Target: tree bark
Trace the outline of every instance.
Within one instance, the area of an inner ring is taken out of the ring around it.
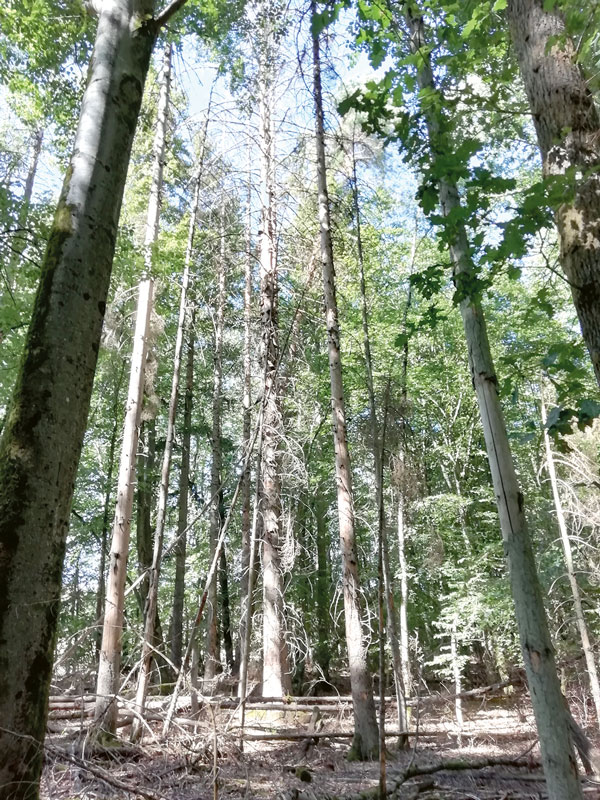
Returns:
[[[140,428],[139,451],[137,469],[136,513],[136,544],[139,574],[143,576],[135,595],[138,601],[140,616],[143,622],[149,583],[149,572],[152,562],[152,508],[154,504],[155,492],[156,446],[156,424],[155,419],[142,421]]]
[[[135,471],[140,420],[143,397],[147,344],[152,306],[153,281],[147,280],[140,283],[125,420],[118,479],[117,502],[113,524],[111,550],[106,592],[103,629],[97,680],[96,701],[94,716],[96,725],[107,733],[115,735],[118,713],[116,697],[119,693],[125,587],[134,491]]]
[[[547,467],[564,556],[566,569],[573,600],[576,622],[580,637],[588,674],[591,692],[596,712],[597,724],[600,724],[600,687],[593,649],[585,619],[581,597],[573,562],[572,550],[558,485],[553,453],[546,423],[546,413],[542,386],[541,399],[541,412]]]
[[[284,613],[283,578],[281,567],[281,463],[280,446],[282,426],[281,403],[281,380],[279,369],[278,270],[276,246],[275,189],[275,147],[272,121],[274,44],[272,31],[273,21],[269,16],[266,23],[264,51],[260,68],[260,127],[262,218],[260,241],[260,309],[264,371],[264,422],[259,509],[262,527],[263,627],[263,672],[262,691],[264,696],[279,696],[291,692],[291,677],[288,663]]]
[[[498,394],[496,376],[480,299],[469,291],[474,268],[465,226],[457,221],[461,207],[457,186],[450,180],[441,176],[439,183],[439,197],[442,216],[453,220],[450,252],[455,282],[462,297],[460,308],[468,350],[471,375],[477,398],[500,520],[522,650],[538,732],[549,796],[551,800],[581,800],[582,796],[569,730],[567,713],[562,696],[530,537],[524,512],[524,502],[513,463],[508,436]],[[417,78],[419,90],[438,93],[426,47],[423,18],[414,8],[405,14],[410,34],[412,51],[420,56]],[[427,126],[430,147],[434,155],[443,136],[438,113],[430,103],[423,111]]]
[[[455,715],[457,727],[457,741],[458,747],[462,747],[462,734],[464,723],[462,705],[462,671],[459,657],[457,636],[458,618],[457,614],[453,619],[450,636],[450,645],[451,663],[454,683],[455,705]]]
[[[247,454],[251,435],[251,385],[252,381],[251,340],[252,292],[252,222],[251,213],[252,207],[251,184],[251,149],[249,145],[248,151],[247,215],[246,228],[246,254],[244,276],[244,332],[243,355],[244,386],[243,399],[242,438],[242,449],[245,456]],[[241,668],[242,652],[245,640],[245,630],[247,613],[246,604],[248,597],[251,521],[251,474],[250,461],[247,459],[241,490],[241,537],[242,541],[241,556],[240,605],[240,627],[238,664]]]
[[[231,624],[229,587],[227,558],[225,544],[221,549],[218,574],[219,582],[219,600],[221,611],[221,635],[225,657],[225,662],[229,670],[232,671],[234,658]],[[221,517],[221,526],[223,523],[223,514]]]
[[[17,269],[27,247],[27,239],[28,233],[27,228],[34,184],[43,143],[44,129],[38,128],[33,135],[33,142],[31,162],[28,171],[25,182],[23,196],[18,218],[18,228],[13,239],[9,270],[9,284],[15,289],[17,281]]]
[[[362,239],[360,206],[355,153],[355,143],[353,139],[352,144],[352,185],[357,237],[357,250],[360,280],[361,310],[366,377],[369,402],[369,410],[374,466],[375,490],[377,500],[378,538],[380,549],[382,587],[384,591],[387,616],[387,632],[392,652],[394,683],[396,691],[399,730],[405,730],[407,726],[405,694],[402,676],[402,660],[389,563],[389,550],[385,526],[385,518],[383,484],[383,470],[385,442],[383,432],[380,438],[379,433],[375,395],[373,363],[370,344],[368,308]],[[384,691],[380,688],[381,696]]]
[[[561,246],[560,260],[571,290],[585,342],[589,350],[597,379],[600,383],[600,116],[591,90],[577,58],[575,45],[567,35],[563,17],[556,6],[548,10],[543,0],[509,0],[506,14],[532,113],[542,160],[544,176],[564,175],[569,169],[575,168],[578,174],[574,197],[561,204],[556,213],[556,220]]]
[[[110,517],[111,501],[113,486],[114,458],[117,440],[119,415],[118,411],[119,397],[125,365],[124,360],[116,383],[112,413],[114,422],[110,438],[104,502],[102,528],[100,540],[100,558],[98,570],[98,586],[96,596],[96,607],[95,620],[102,620],[105,604],[106,570],[106,557]],[[96,634],[96,657],[99,661],[102,638],[102,626],[96,622],[97,627]]]
[[[210,559],[214,559],[222,524],[222,516],[221,512],[222,494],[221,490],[222,470],[221,414],[222,406],[222,361],[225,297],[225,277],[226,273],[225,254],[225,209],[223,200],[220,217],[220,252],[217,271],[217,292],[214,325],[213,358],[212,430],[211,441],[212,458],[211,471],[211,485],[210,489],[212,500],[209,531]],[[208,591],[207,626],[204,675],[205,693],[211,693],[214,688],[214,680],[220,665],[220,641],[219,632],[217,575],[216,571]]]
[[[186,553],[187,549],[188,505],[190,462],[191,430],[193,403],[194,341],[194,312],[192,312],[188,337],[188,344],[182,442],[181,462],[179,484],[178,519],[177,535],[178,539],[175,552],[175,573],[171,628],[171,660],[177,669],[181,666],[183,639],[183,618],[185,587]]]
[[[189,329],[186,374],[186,380],[179,489],[177,540],[175,556],[175,574],[171,625],[170,646],[171,660],[177,669],[181,664],[183,635],[183,619],[187,539],[187,525],[192,411],[193,401],[194,339],[195,310],[189,311],[187,297],[190,278],[190,270],[200,198],[200,192],[203,173],[207,134],[210,117],[212,98],[211,89],[198,160],[198,164],[194,177],[194,188],[186,246],[180,303],[180,318],[178,324],[178,334],[180,325],[185,329],[182,333]],[[172,392],[175,384],[175,367],[174,369]],[[177,341],[174,357],[177,361]],[[189,326],[185,315],[190,315]],[[182,308],[184,316],[181,320]]]
[[[50,234],[20,370],[0,446],[0,750],[3,756],[0,771],[0,797],[37,798],[46,720],[46,710],[59,606],[62,566],[75,478],[89,408],[128,161],[157,25],[152,18],[153,4],[150,0],[104,0],[72,155]]]
[[[331,389],[331,396],[340,540],[342,558],[345,625],[355,723],[353,756],[365,759],[375,757],[378,752],[378,728],[376,719],[371,677],[367,662],[367,654],[363,631],[359,576],[355,534],[350,456],[348,449],[340,345],[340,340],[328,190],[327,185],[319,37],[313,34],[314,98],[315,107],[319,220],[321,240],[321,252]],[[316,1],[311,1],[311,14],[316,15]]]
[[[400,583],[400,610],[399,614],[400,632],[400,649],[402,678],[405,695],[409,695],[412,688],[412,680],[409,650],[409,637],[407,613],[408,601],[408,575],[406,551],[406,532],[404,498],[401,488],[398,493],[397,526],[398,548]]]
[[[143,713],[153,659],[158,609],[158,591],[166,515],[171,462],[174,438],[180,374],[187,308],[187,294],[189,283],[189,263],[186,259],[182,280],[171,389],[168,411],[166,439],[161,468],[152,563],[149,574],[148,592],[145,605],[143,646],[136,693],[136,705],[138,713]],[[145,245],[147,270],[152,268],[152,250],[158,238],[161,199],[163,184],[163,174],[170,95],[172,47],[168,42],[164,51],[163,73],[158,108],[157,124],[154,141],[153,170],[147,218]],[[141,736],[141,721],[137,716],[132,726],[131,737],[134,741]]]
[[[327,506],[320,487],[317,487],[313,504],[313,512],[316,519],[316,534],[317,566],[316,587],[317,645],[315,652],[315,661],[322,673],[325,681],[329,682],[330,678],[329,668],[331,657],[331,650],[329,638],[330,624],[329,604],[330,600],[330,574],[328,553]]]

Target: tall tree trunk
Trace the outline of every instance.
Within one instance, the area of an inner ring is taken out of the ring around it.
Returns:
[[[213,359],[212,431],[211,440],[212,461],[211,468],[211,495],[212,501],[209,532],[210,560],[214,559],[222,525],[221,504],[222,458],[221,425],[222,395],[222,362],[225,296],[225,277],[226,273],[225,254],[225,208],[223,199],[220,216],[220,250],[217,273],[217,291],[214,324]],[[219,633],[217,573],[209,586],[208,600],[204,679],[206,683],[205,692],[212,692],[217,671],[220,666],[220,640]]]
[[[20,261],[27,247],[27,226],[33,193],[33,189],[43,142],[44,130],[39,127],[33,134],[32,156],[25,182],[23,196],[18,218],[18,228],[13,238],[12,251],[9,270],[9,283],[14,288],[16,284],[16,272]]]
[[[125,584],[127,575],[127,563],[134,492],[135,470],[144,384],[147,343],[151,317],[153,284],[152,279],[141,282],[138,301],[123,438],[121,452],[117,492],[117,503],[114,517],[101,648],[98,670],[94,719],[99,728],[110,734],[115,735],[118,711],[116,697],[119,693]]]
[[[480,299],[469,291],[475,270],[464,225],[455,222],[460,216],[461,206],[457,187],[450,179],[442,177],[439,182],[439,197],[442,216],[453,220],[450,253],[456,285],[462,297],[460,308],[468,350],[471,375],[476,393],[499,515],[523,655],[538,732],[546,781],[550,800],[581,800],[582,793],[570,737],[567,712],[562,695],[529,533],[524,512],[524,503],[514,466],[497,388],[497,381]],[[411,49],[422,58],[417,75],[420,92],[438,92],[427,53],[423,17],[414,8],[405,14],[411,37]],[[437,106],[427,105],[423,110],[428,130],[429,144],[433,154],[449,142],[443,138]]]
[[[149,583],[149,573],[152,563],[152,510],[155,499],[156,439],[156,419],[142,421],[140,428],[140,443],[137,470],[136,515],[136,544],[139,573],[142,577],[136,596],[138,600],[140,615],[143,622]]]
[[[313,511],[316,521],[316,543],[317,569],[316,586],[317,646],[315,650],[315,661],[322,673],[325,681],[330,681],[329,667],[331,658],[331,650],[329,638],[330,624],[329,604],[330,600],[330,574],[328,552],[329,540],[327,526],[327,505],[320,487],[317,487],[313,503]]]
[[[389,561],[389,550],[385,526],[385,517],[383,483],[383,468],[385,441],[383,433],[380,440],[375,397],[373,364],[370,343],[368,310],[362,239],[360,206],[355,153],[355,143],[353,139],[352,144],[352,186],[357,238],[357,250],[360,278],[361,309],[366,378],[369,401],[369,411],[374,464],[375,490],[377,500],[378,540],[381,550],[381,578],[384,588],[387,617],[387,631],[392,652],[394,679],[396,693],[399,730],[403,731],[407,728],[406,707],[402,675],[402,660],[398,632],[398,625],[393,598],[393,591]],[[406,745],[406,736],[400,741]],[[380,697],[384,692],[380,687]]]
[[[187,549],[188,505],[190,463],[191,430],[193,403],[194,341],[194,323],[195,313],[192,312],[188,337],[188,344],[182,442],[181,465],[180,469],[177,536],[178,540],[175,552],[175,572],[171,628],[171,660],[178,670],[181,665],[183,638],[183,618],[185,587],[186,553]]]
[[[251,188],[251,148],[248,147],[247,217],[246,228],[246,254],[244,276],[244,327],[243,360],[244,384],[243,399],[242,438],[242,449],[245,456],[247,454],[251,435],[251,383],[252,379],[251,342],[252,288],[252,244],[251,211],[252,207]],[[250,461],[247,459],[241,490],[241,536],[242,540],[241,555],[240,608],[240,625],[238,665],[241,666],[242,652],[245,640],[246,612],[246,605],[248,594],[251,522],[251,472]]]
[[[457,727],[457,741],[458,747],[462,747],[462,733],[464,725],[462,703],[461,692],[462,694],[462,670],[459,657],[457,636],[458,618],[457,613],[453,619],[450,636],[450,646],[451,664],[454,683],[455,705],[455,715]]]
[[[351,465],[347,439],[338,318],[329,201],[327,185],[319,37],[313,34],[314,96],[315,107],[319,221],[321,238],[321,254],[328,346],[339,524],[340,541],[342,558],[345,625],[354,713],[355,727],[352,751],[356,758],[373,758],[378,753],[378,728],[376,719],[371,676],[368,667],[363,628],[353,506]],[[310,0],[313,17],[316,13],[316,1]]]
[[[262,208],[262,221],[260,241],[260,309],[265,382],[264,387],[265,400],[259,513],[262,525],[263,629],[263,696],[279,696],[292,691],[285,636],[283,577],[281,570],[281,465],[280,446],[282,422],[281,409],[281,382],[279,367],[278,272],[276,246],[274,137],[272,122],[273,88],[272,64],[272,34],[269,27],[261,71],[260,106],[260,129]],[[270,18],[267,25],[272,26]]]
[[[561,245],[560,261],[570,286],[584,338],[590,353],[597,380],[600,385],[600,116],[589,84],[578,61],[577,49],[566,33],[564,19],[557,6],[538,0],[508,0],[506,13],[533,117],[545,176],[562,175],[575,168],[580,176],[576,183],[574,197],[563,202],[555,214]]]
[[[398,493],[397,524],[398,550],[400,582],[400,608],[399,613],[400,635],[400,649],[402,680],[405,693],[410,693],[412,686],[412,680],[409,650],[409,637],[407,611],[408,603],[408,575],[406,551],[406,529],[404,495],[401,487]]]
[[[0,753],[0,786],[7,787],[14,800],[36,799],[42,762],[48,698],[60,598],[62,566],[75,478],[88,412],[115,245],[118,221],[131,146],[157,26],[151,0],[105,0],[102,5],[72,156],[49,237],[22,360],[0,446]]]
[[[155,621],[158,610],[158,593],[163,542],[166,519],[169,483],[175,430],[175,424],[179,392],[179,385],[188,301],[189,278],[191,255],[187,253],[193,244],[193,240],[188,242],[183,273],[173,366],[173,371],[168,411],[166,439],[161,468],[154,541],[153,557],[146,604],[144,637],[141,663],[136,694],[136,706],[139,714],[143,713],[149,681],[154,649]],[[171,72],[171,45],[165,47],[163,74],[154,152],[155,159],[151,195],[156,205],[153,230],[147,227],[147,245],[151,246],[150,236],[154,236],[152,243],[156,242],[162,189],[166,132],[168,119]],[[141,720],[136,716],[132,728],[131,736],[135,741],[141,734]],[[193,228],[194,213],[190,224]]]
[[[95,620],[100,621],[103,616],[105,601],[106,573],[106,558],[113,486],[114,458],[117,440],[119,415],[118,411],[119,397],[125,366],[125,361],[123,361],[117,382],[116,381],[112,413],[112,417],[114,421],[110,438],[103,513],[102,528],[100,540],[100,558],[98,572],[98,586],[96,596],[96,609]],[[96,657],[99,661],[102,638],[102,628],[98,621],[96,633]]]
[[[584,614],[580,591],[573,563],[572,550],[559,490],[552,448],[546,424],[546,413],[542,386],[541,399],[541,413],[547,466],[564,556],[568,579],[572,595],[576,622],[581,641],[586,664],[591,692],[596,712],[597,724],[600,724],[600,687],[594,655]]]
[[[156,500],[156,419],[143,420],[140,426],[140,442],[136,470],[137,476],[136,507],[136,544],[139,574],[141,575],[141,580],[135,593],[143,626],[145,623],[146,609],[153,555],[152,511]],[[164,641],[158,609],[156,609],[153,640],[154,654],[157,659],[160,672],[168,672],[168,663],[162,656]],[[161,679],[160,674],[156,678]]]
[[[231,625],[228,568],[225,544],[221,549],[218,574],[219,580],[219,600],[221,611],[221,635],[225,657],[225,662],[229,670],[233,670],[233,664],[234,658]],[[223,524],[223,514],[220,522]]]
[[[198,160],[198,164],[194,179],[194,188],[186,246],[180,303],[180,317],[178,327],[182,324],[182,346],[184,329],[189,327],[185,393],[182,448],[179,488],[177,543],[175,554],[175,576],[173,594],[170,643],[171,660],[178,669],[181,664],[183,633],[183,616],[185,585],[185,568],[187,544],[187,524],[192,410],[193,400],[194,338],[195,310],[191,310],[191,317],[187,326],[186,315],[190,314],[187,297],[189,287],[190,269],[193,251],[206,147],[206,142],[212,102],[212,89],[211,89]],[[172,391],[175,383],[175,370],[179,371],[180,367],[174,367]],[[177,361],[177,342],[175,357]],[[181,319],[182,308],[184,317]]]
[[[257,567],[259,514],[258,513],[259,505],[262,457],[264,427],[263,423],[265,399],[263,396],[258,423],[258,445],[256,459],[256,469],[254,499],[254,506],[250,534],[248,564],[248,578],[246,599],[244,605],[244,613],[243,627],[244,637],[241,642],[240,671],[238,690],[238,696],[241,700],[240,707],[240,745],[243,750],[243,732],[245,716],[245,708],[252,628],[253,612],[253,596]],[[246,452],[244,470],[250,464],[251,441]]]
[[[412,691],[412,679],[409,648],[408,610],[408,568],[406,552],[407,519],[406,442],[407,427],[405,415],[408,411],[408,371],[409,345],[407,333],[408,316],[412,302],[412,293],[410,280],[416,260],[417,242],[417,221],[415,218],[415,230],[411,252],[409,283],[403,321],[403,333],[405,338],[402,352],[401,367],[401,431],[396,466],[398,472],[397,489],[397,530],[400,588],[399,634],[402,686],[406,698]],[[405,708],[406,721],[408,721],[408,712]]]

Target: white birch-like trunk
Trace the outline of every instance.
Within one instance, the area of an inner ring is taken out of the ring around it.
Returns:
[[[457,633],[458,619],[456,614],[452,624],[450,639],[450,645],[451,663],[454,683],[455,705],[455,714],[457,729],[457,741],[458,747],[462,747],[462,733],[464,725],[461,694],[462,690],[462,673],[458,650]]]
[[[406,551],[406,527],[405,520],[404,499],[401,489],[398,493],[397,526],[398,550],[400,582],[400,607],[399,612],[400,634],[400,647],[402,678],[405,695],[409,694],[412,688],[412,678],[410,662],[408,619],[407,615],[408,599],[408,577]]]
[[[329,201],[326,172],[324,122],[321,79],[319,38],[313,34],[314,100],[315,106],[319,220],[321,239],[321,254],[329,361],[340,541],[342,559],[345,626],[355,724],[353,756],[364,759],[376,756],[378,752],[378,728],[376,719],[371,676],[368,668],[360,599],[360,588],[355,533],[350,456],[348,449],[341,358]],[[311,3],[312,14],[316,14],[316,2]]]
[[[116,733],[118,710],[116,699],[120,689],[120,669],[122,645],[124,599],[136,470],[136,461],[143,396],[148,337],[152,307],[153,280],[145,280],[140,284],[130,372],[129,385],[117,487],[117,501],[113,525],[109,567],[105,596],[104,620],[97,679],[96,701],[94,713],[95,723],[100,729],[112,735]]]
[[[158,593],[158,587],[164,528],[175,415],[183,338],[183,321],[185,317],[185,296],[189,270],[184,273],[182,292],[183,303],[180,307],[173,381],[168,412],[167,437],[161,471],[152,564],[149,571],[148,590],[144,612],[144,630],[141,661],[136,692],[136,707],[139,715],[143,713],[152,664]],[[153,156],[152,177],[147,215],[144,247],[146,270],[151,274],[154,248],[158,238],[165,152],[170,92],[172,46],[167,44],[164,51],[163,70],[157,115],[157,121],[153,146]],[[130,737],[135,740],[141,736],[142,726],[140,718],[135,716]]]
[[[596,712],[597,724],[600,724],[600,685],[592,646],[584,614],[580,591],[574,567],[571,544],[559,490],[553,453],[550,439],[546,425],[546,412],[542,388],[541,405],[541,413],[547,466],[564,557],[567,575],[572,595],[576,622],[580,637],[588,674],[590,688]]]
[[[495,493],[522,650],[539,737],[545,776],[550,800],[581,800],[582,793],[570,736],[567,712],[562,695],[530,537],[524,512],[524,502],[514,466],[497,387],[497,382],[481,301],[467,290],[475,270],[464,225],[456,222],[461,205],[456,185],[443,177],[439,182],[439,197],[442,216],[453,219],[453,235],[450,244],[450,253],[457,290],[463,294],[460,308],[468,351],[471,374],[477,398],[493,485]],[[416,78],[420,90],[438,93],[426,48],[423,19],[414,8],[405,14],[411,37],[411,50],[422,57]],[[434,153],[440,135],[439,112],[430,104],[423,110],[428,130],[429,144]]]

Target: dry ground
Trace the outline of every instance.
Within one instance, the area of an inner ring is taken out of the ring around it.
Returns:
[[[174,729],[167,743],[160,742],[160,723],[152,723],[153,737],[148,731],[141,747],[95,749],[69,721],[64,731],[50,735],[42,788],[42,800],[146,798],[150,800],[252,800],[329,800],[333,798],[353,798],[378,786],[379,764],[348,762],[349,739],[323,738],[316,741],[246,741],[241,751],[235,711],[204,708],[196,730],[188,728]],[[529,800],[546,797],[531,710],[523,698],[496,698],[487,702],[472,700],[464,703],[465,724],[460,739],[453,718],[452,703],[424,701],[418,713],[418,735],[411,737],[409,751],[399,751],[395,739],[388,739],[387,788],[393,787],[401,771],[411,764],[413,768],[433,768],[452,759],[480,766],[473,769],[440,770],[405,780],[393,795],[400,800]],[[310,714],[286,712],[282,720],[280,713],[250,712],[246,732],[307,732]],[[322,731],[352,731],[351,708],[346,704],[328,709],[319,722]],[[484,759],[517,759],[525,753],[521,766],[481,766]],[[585,800],[600,800],[600,785],[584,780]],[[392,708],[387,719],[389,730],[397,726]],[[214,752],[215,739],[217,743],[216,774]],[[415,713],[411,727],[415,729]]]

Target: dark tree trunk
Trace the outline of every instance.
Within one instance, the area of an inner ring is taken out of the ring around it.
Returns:
[[[561,204],[555,216],[561,244],[561,263],[569,283],[585,341],[590,353],[597,380],[600,385],[600,116],[587,80],[577,60],[575,44],[567,37],[564,20],[557,7],[547,10],[547,4],[541,0],[508,0],[507,15],[536,130],[545,176],[562,175],[574,167],[580,174],[576,184],[574,197]]]
[[[187,549],[188,502],[190,462],[191,430],[193,403],[194,338],[194,313],[192,313],[188,345],[183,425],[181,462],[179,486],[178,521],[178,541],[175,552],[175,574],[171,630],[171,660],[178,669],[181,665],[181,661],[183,645],[183,618],[185,587],[186,553]]]
[[[42,761],[48,697],[60,599],[62,567],[75,478],[88,412],[115,245],[118,220],[131,147],[156,30],[151,18],[153,3],[112,0],[103,4],[72,156],[50,234],[22,362],[0,446],[0,754],[0,797],[36,799]]]

